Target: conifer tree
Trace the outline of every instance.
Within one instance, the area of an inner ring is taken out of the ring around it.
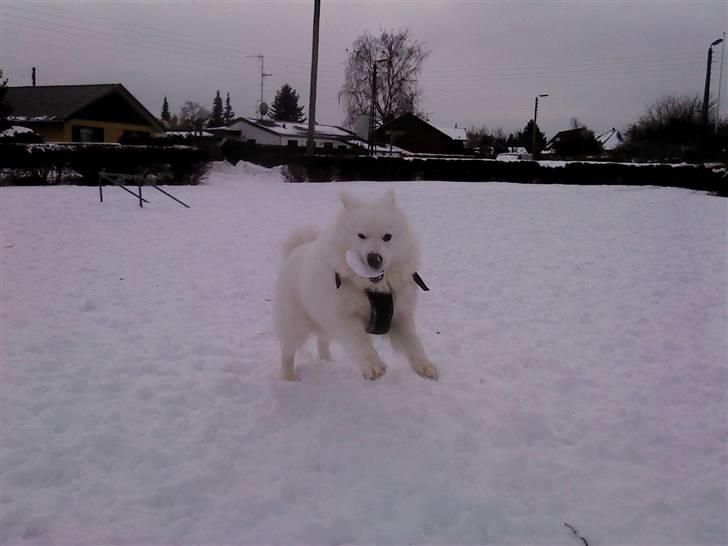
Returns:
[[[214,99],[213,104],[211,116],[208,123],[209,127],[218,127],[223,125],[223,104],[222,99],[220,95],[220,91],[218,90]]]
[[[299,96],[296,91],[287,84],[284,84],[277,92],[269,113],[270,117],[277,121],[299,122],[304,121],[303,106],[298,106]]]
[[[167,98],[165,95],[164,99],[161,114],[161,118],[164,122],[168,124],[169,123],[171,118]]]
[[[235,114],[231,106],[230,99],[230,94],[229,91],[226,95],[226,99],[225,104],[223,115],[223,124],[228,125],[232,123],[235,117]]]
[[[533,145],[533,135],[534,121],[532,118],[527,124],[524,129],[519,135],[519,144],[527,149],[528,152],[532,154],[534,153],[532,149]],[[536,147],[537,151],[543,150],[547,144],[547,140],[545,135],[539,128],[536,123]]]

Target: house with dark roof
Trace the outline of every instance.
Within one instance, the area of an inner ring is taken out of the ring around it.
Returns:
[[[585,127],[578,127],[560,131],[546,144],[546,150],[554,153],[560,156],[569,156],[574,157],[600,154],[602,150],[600,142],[595,138],[594,133]]]
[[[122,136],[141,136],[162,133],[165,127],[121,84],[116,84],[39,86],[7,87],[6,99],[12,109],[8,120],[14,125],[27,127],[44,137],[47,142],[118,142]]]
[[[379,144],[396,146],[410,152],[417,153],[452,154],[463,153],[467,139],[465,128],[447,128],[435,126],[411,113],[407,113],[378,128],[375,132],[374,139]]]

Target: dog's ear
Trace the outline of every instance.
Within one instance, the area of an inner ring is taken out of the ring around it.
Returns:
[[[346,191],[341,191],[339,194],[339,199],[346,210],[350,210],[354,209],[360,205],[360,200]]]
[[[388,206],[395,206],[396,204],[396,198],[395,193],[393,189],[390,189],[385,192],[382,198],[383,205],[384,204]]]

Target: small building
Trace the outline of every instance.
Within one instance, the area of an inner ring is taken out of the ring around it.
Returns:
[[[118,142],[123,136],[147,136],[165,132],[163,126],[122,84],[37,86],[7,87],[6,99],[12,109],[8,119],[12,124],[27,127],[44,137],[46,142]]]
[[[411,113],[407,113],[378,128],[375,133],[376,142],[383,145],[392,145],[414,153],[451,154],[458,154],[464,152],[467,136],[464,128],[446,128],[435,126]]]
[[[585,127],[579,127],[560,131],[546,144],[546,150],[558,156],[565,157],[578,157],[598,155],[602,152],[602,146],[591,131]]]
[[[266,119],[259,119],[240,117],[225,128],[208,128],[208,131],[217,133],[221,135],[239,138],[243,141],[254,144],[291,147],[307,147],[308,131],[308,123],[302,122],[285,122]],[[316,124],[314,128],[314,140],[316,148],[327,149],[345,150],[353,147],[358,138],[354,133],[338,126],[330,125]]]
[[[600,143],[605,152],[610,152],[614,151],[617,147],[623,143],[623,137],[621,134],[615,127],[596,136],[597,139]]]

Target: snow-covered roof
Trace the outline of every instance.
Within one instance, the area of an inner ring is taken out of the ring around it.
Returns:
[[[302,138],[306,138],[308,134],[308,122],[284,122],[267,119],[243,118],[239,118],[235,121],[242,121],[282,136],[290,136]],[[341,127],[333,125],[315,124],[314,128],[315,136],[319,138],[330,138],[339,140],[355,138],[356,134]]]
[[[13,137],[20,134],[36,134],[33,130],[26,127],[18,126],[12,126],[0,132],[0,138]]]
[[[604,150],[611,151],[618,147],[622,142],[622,136],[616,128],[613,128],[595,137],[601,144]]]
[[[167,131],[160,136],[167,137],[178,136],[188,138],[186,137],[195,136],[211,137],[215,134],[205,131],[201,131],[192,130],[188,131]]]
[[[465,128],[452,128],[437,126],[433,125],[436,129],[445,134],[455,141],[467,141],[467,136]]]
[[[39,122],[52,121],[56,120],[56,116],[46,115],[29,116],[17,115],[10,115],[7,119],[13,122]]]

